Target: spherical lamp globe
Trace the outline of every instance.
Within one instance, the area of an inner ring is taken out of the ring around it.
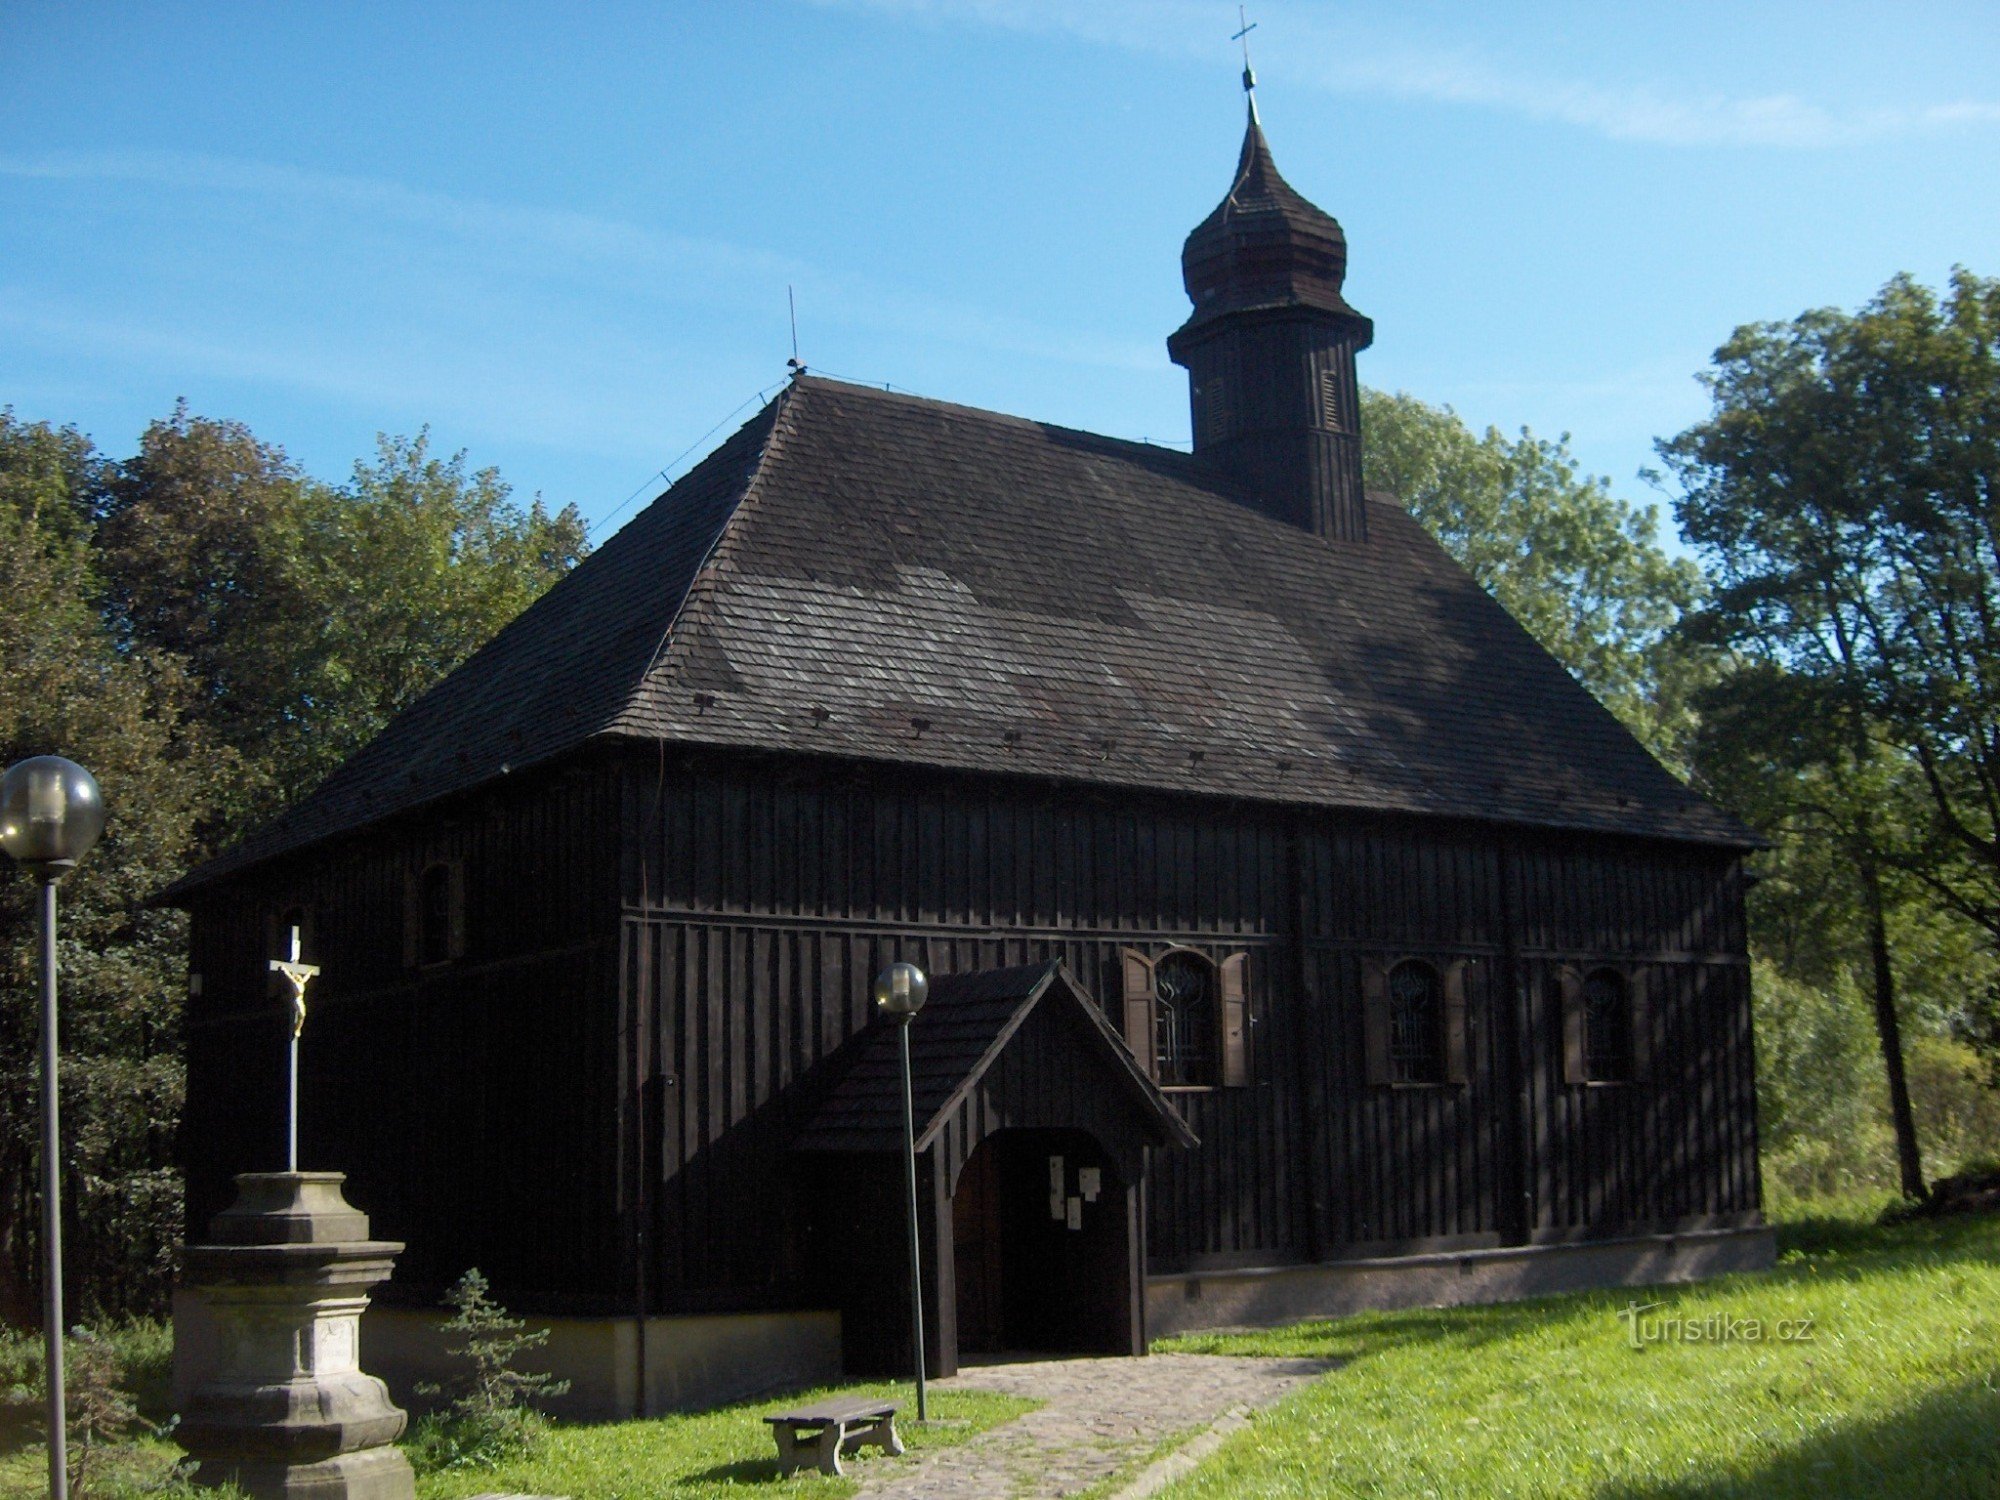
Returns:
[[[92,775],[80,765],[59,756],[37,756],[15,764],[0,779],[0,850],[33,871],[62,871],[76,864],[96,843],[104,830],[106,814],[101,790]]]
[[[883,1012],[899,1019],[913,1017],[924,1005],[928,991],[928,980],[920,968],[908,962],[898,962],[886,968],[874,983],[874,1002]]]

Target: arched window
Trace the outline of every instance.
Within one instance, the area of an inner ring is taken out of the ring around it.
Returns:
[[[1592,1082],[1625,1082],[1633,1077],[1632,1006],[1625,978],[1615,970],[1601,968],[1593,970],[1584,979],[1582,994],[1585,1079]]]
[[[1437,970],[1427,963],[1407,959],[1394,967],[1388,975],[1389,1025],[1389,1061],[1392,1081],[1399,1083],[1441,1083],[1445,1081],[1444,999],[1442,982]]]
[[[445,962],[450,958],[451,906],[451,873],[448,865],[435,863],[426,867],[421,876],[420,900],[421,922],[420,957],[423,963]]]
[[[1563,1063],[1565,1083],[1574,1085],[1639,1083],[1648,1076],[1650,1026],[1646,967],[1642,965],[1600,965],[1590,968],[1563,966],[1551,977],[1560,997],[1563,1032]]]
[[[1250,1083],[1248,953],[1228,954],[1219,964],[1201,952],[1173,946],[1156,958],[1134,949],[1121,950],[1116,972],[1123,996],[1123,1036],[1139,1065],[1164,1087],[1236,1087]]]
[[[1206,1085],[1214,1083],[1217,1031],[1215,971],[1207,959],[1190,951],[1171,951],[1154,966],[1156,1078],[1162,1085]]]
[[[1463,958],[1436,960],[1386,954],[1361,956],[1362,1060],[1368,1084],[1389,1087],[1459,1086],[1469,1083],[1474,1033],[1467,1001],[1479,974],[1478,960]]]
[[[405,896],[405,964],[412,967],[440,964],[463,957],[465,950],[465,894],[463,864],[455,858],[430,861],[406,877]]]

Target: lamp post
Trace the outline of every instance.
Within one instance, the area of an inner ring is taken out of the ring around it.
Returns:
[[[928,1420],[923,1326],[911,1058],[908,1027],[925,1002],[929,984],[921,968],[907,962],[897,962],[885,970],[874,983],[874,998],[877,1006],[897,1023],[900,1043],[910,1275],[911,1309],[918,1421]]]
[[[38,924],[40,941],[43,1225],[49,1489],[52,1500],[67,1500],[59,1179],[58,1047],[57,1042],[56,885],[96,843],[104,828],[105,812],[101,791],[89,771],[59,756],[39,756],[15,764],[0,779],[0,848],[39,881]]]

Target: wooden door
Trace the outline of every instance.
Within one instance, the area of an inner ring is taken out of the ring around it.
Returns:
[[[1005,1346],[1002,1293],[1002,1250],[1003,1228],[998,1160],[999,1152],[990,1140],[977,1148],[962,1170],[952,1204],[958,1343],[959,1354],[1000,1352]]]

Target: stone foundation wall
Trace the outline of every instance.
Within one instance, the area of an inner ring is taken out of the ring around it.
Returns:
[[[1579,1290],[1686,1282],[1732,1272],[1768,1269],[1775,1262],[1775,1239],[1769,1227],[1690,1231],[1570,1244],[1485,1249],[1274,1268],[1150,1277],[1147,1286],[1149,1334],[1156,1338],[1189,1331],[1230,1327],[1257,1327],[1385,1309],[1489,1303]]]
[[[840,1321],[836,1311],[650,1318],[645,1324],[645,1414],[707,1407],[767,1391],[835,1382],[841,1374]],[[637,1327],[633,1319],[530,1318],[530,1327],[549,1327],[550,1341],[522,1363],[572,1381],[570,1393],[549,1403],[551,1412],[571,1420],[616,1420],[639,1415]],[[456,1371],[443,1352],[448,1337],[439,1327],[447,1314],[372,1306],[361,1320],[362,1356],[369,1371],[385,1379],[398,1405],[418,1413],[438,1404],[414,1392],[417,1382],[449,1380]],[[198,1301],[177,1294],[174,1388],[177,1403],[215,1367],[214,1331]]]

